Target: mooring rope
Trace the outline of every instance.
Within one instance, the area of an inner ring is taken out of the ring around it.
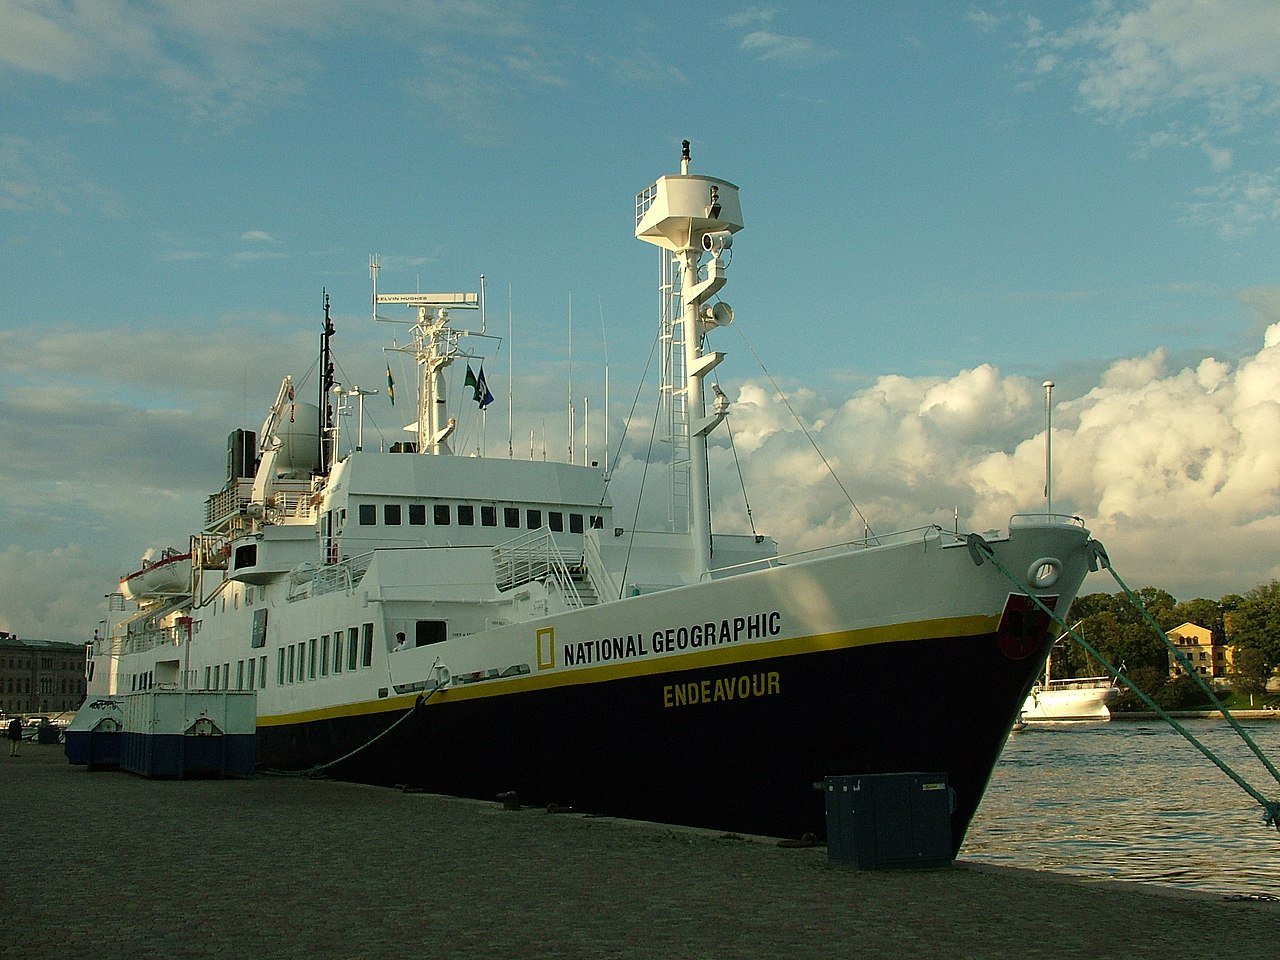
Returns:
[[[438,682],[425,696],[420,694],[411,707],[393,723],[365,743],[344,755],[326,763],[316,765],[304,770],[292,771],[264,768],[261,772],[268,775],[288,777],[313,778],[353,757],[367,749],[397,728],[415,714],[438,691],[445,686]]]
[[[1280,801],[1271,800],[1254,787],[1130,680],[1128,676],[1110,663],[1104,656],[1035,595],[1026,591],[1021,581],[999,560],[990,544],[977,534],[969,534],[966,541],[976,564],[980,565],[984,559],[989,559],[997,570],[1014,585],[1020,594],[1027,596],[1048,616],[1114,677],[1136,694],[1143,702],[1229,777],[1263,808],[1264,822],[1280,831]],[[1102,545],[1095,540],[1089,539],[1087,546],[1090,551],[1090,569],[1096,572],[1100,565],[1110,570],[1110,562]],[[1219,702],[1219,707],[1272,774],[1280,781],[1274,766],[1265,757]],[[1137,603],[1149,620],[1150,616],[1130,592],[1130,599]],[[1158,624],[1152,623],[1158,631]]]

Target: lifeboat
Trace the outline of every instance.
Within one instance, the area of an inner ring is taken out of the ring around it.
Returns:
[[[189,586],[191,553],[178,553],[176,549],[170,548],[163,551],[159,559],[155,560],[144,559],[140,569],[120,579],[120,589],[126,598],[135,601],[187,592]]]

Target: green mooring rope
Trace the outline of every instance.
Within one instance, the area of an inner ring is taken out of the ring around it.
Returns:
[[[1023,594],[1027,596],[1067,634],[1112,675],[1130,689],[1150,708],[1262,806],[1264,814],[1264,822],[1280,831],[1280,801],[1270,800],[1204,745],[1188,730],[1153,700],[1035,595],[1027,592],[1020,580],[1001,563],[990,544],[977,534],[970,534],[966,539],[976,564],[980,564],[984,558],[991,560],[993,566]],[[1141,602],[1120,579],[1113,569],[1104,548],[1098,541],[1090,539],[1086,545],[1090,552],[1090,570],[1096,572],[1100,565],[1109,571],[1144,617],[1168,645],[1168,639]],[[1209,691],[1212,700],[1272,775],[1280,783],[1280,774],[1220,701]]]

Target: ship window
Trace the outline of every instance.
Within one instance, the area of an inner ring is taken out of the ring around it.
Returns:
[[[481,522],[483,526],[493,527],[497,525],[496,507],[492,505],[481,505]]]
[[[308,679],[315,679],[317,674],[317,665],[316,661],[318,640],[312,637],[308,642]]]
[[[277,684],[282,687],[285,683],[285,651],[283,647],[278,650],[277,679]]]
[[[354,671],[357,669],[358,657],[358,628],[352,627],[348,629],[347,643],[348,651],[347,667],[349,671]]]
[[[469,504],[460,504],[457,508],[457,521],[459,525],[465,525],[470,526],[474,525],[474,507]]]
[[[334,634],[334,659],[333,670],[335,674],[340,674],[343,669],[344,656],[343,635],[341,631]]]
[[[295,646],[290,644],[287,649],[287,664],[286,677],[288,683],[293,683],[295,676],[296,650]]]
[[[433,522],[437,525],[449,525],[451,521],[450,512],[450,508],[448,504],[435,504],[433,508]]]
[[[447,622],[439,620],[417,620],[416,625],[415,641],[417,646],[420,646],[442,642],[448,638],[447,631]]]
[[[384,505],[384,523],[387,525],[401,525],[402,521],[402,514],[401,505],[396,503],[389,503]]]
[[[217,690],[220,686],[221,674],[219,665],[214,665],[213,670],[213,689]]]
[[[359,525],[376,525],[376,505],[372,504],[360,504],[358,507],[358,521]]]
[[[267,655],[261,655],[259,662],[260,666],[259,673],[259,689],[266,689],[267,679]]]
[[[253,567],[256,563],[256,556],[257,544],[250,544],[237,547],[235,552],[234,565],[237,570],[248,567]]]
[[[247,664],[247,682],[246,689],[251,690],[255,689],[256,685],[256,679],[255,674],[257,661],[256,657],[248,659]]]
[[[237,662],[236,681],[236,690],[244,690],[244,672],[245,664],[243,660]]]
[[[580,534],[583,532],[583,518],[581,514],[571,513],[569,516],[569,524],[570,532]]]
[[[552,532],[562,532],[564,528],[563,513],[556,511],[548,511],[548,523],[549,527]]]
[[[212,668],[206,665],[205,672],[204,688],[207,690],[211,688],[211,672]]]
[[[326,677],[329,672],[329,665],[330,635],[326,634],[321,637],[320,644],[320,677]]]
[[[223,664],[223,674],[222,689],[225,690],[229,689],[230,685],[230,674],[231,674],[229,662]]]
[[[409,525],[425,525],[426,521],[426,515],[425,504],[417,503],[409,505],[408,511]]]
[[[268,609],[262,608],[254,611],[254,618],[251,637],[251,647],[256,648],[266,647],[267,633]]]
[[[373,639],[373,623],[365,623],[363,626],[363,653],[362,662],[364,667],[370,667],[372,663]]]
[[[518,528],[520,524],[520,520],[519,509],[514,507],[504,507],[504,526],[508,528]]]
[[[603,529],[603,517],[598,515],[592,515],[590,518],[590,527],[593,529]]]
[[[542,511],[535,509],[528,509],[526,512],[526,525],[528,529],[539,529],[542,525]]]

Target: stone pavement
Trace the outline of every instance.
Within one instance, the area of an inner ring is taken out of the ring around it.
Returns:
[[[119,772],[93,772],[66,764],[61,747],[24,744],[21,758],[0,757],[1,959],[46,960],[327,958],[539,957],[554,958],[1014,958],[1168,960],[1226,955],[1238,960],[1274,956],[1280,940],[1280,904],[1226,902],[1212,896],[961,863],[953,869],[862,873],[827,866],[824,849],[794,849],[706,832],[527,809],[342,783],[266,777],[243,780],[152,781]]]

